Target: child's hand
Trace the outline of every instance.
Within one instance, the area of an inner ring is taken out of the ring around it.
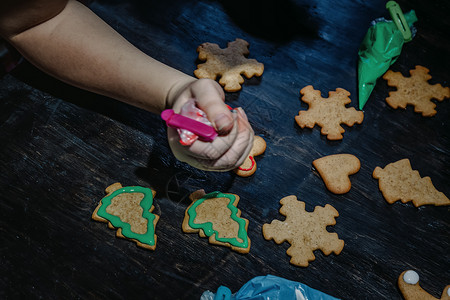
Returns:
[[[178,160],[185,162],[199,169],[211,171],[228,171],[240,166],[248,155],[253,143],[254,133],[242,108],[238,108],[232,113],[224,103],[224,92],[218,83],[212,80],[206,79],[201,79],[193,82],[183,89],[176,98],[172,109],[178,114],[182,106],[190,99],[194,99],[198,107],[205,112],[208,118],[215,128],[219,135],[213,142],[203,142],[198,140],[189,146],[184,146],[180,144],[179,139],[180,139],[176,129],[168,128],[168,138],[171,149]]]

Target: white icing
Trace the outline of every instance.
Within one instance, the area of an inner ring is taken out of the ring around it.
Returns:
[[[415,271],[409,270],[404,274],[403,279],[406,283],[413,285],[418,283],[419,279],[419,276]]]

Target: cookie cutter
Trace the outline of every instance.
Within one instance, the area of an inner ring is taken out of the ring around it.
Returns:
[[[213,127],[192,119],[176,113],[171,109],[165,109],[161,114],[161,118],[165,121],[167,126],[172,128],[189,130],[190,131],[198,136],[200,140],[207,142],[211,142],[219,135]]]

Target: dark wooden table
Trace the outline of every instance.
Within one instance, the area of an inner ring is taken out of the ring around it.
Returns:
[[[250,56],[265,64],[265,71],[261,78],[246,80],[241,92],[226,94],[228,104],[245,108],[256,133],[267,140],[267,152],[257,160],[258,171],[251,178],[240,178],[231,173],[202,172],[177,161],[170,152],[165,136],[166,130],[159,116],[66,85],[45,75],[25,62],[0,80],[0,231],[0,299],[91,299],[198,299],[205,290],[215,291],[222,284],[234,292],[255,276],[270,274],[301,282],[341,299],[402,299],[395,281],[402,271],[412,269],[419,273],[422,287],[438,298],[450,280],[449,241],[449,207],[427,206],[416,208],[410,203],[389,204],[384,200],[372,175],[373,169],[407,157],[422,176],[430,176],[437,189],[450,197],[450,104],[448,99],[437,104],[438,113],[432,118],[421,117],[410,106],[405,110],[390,109],[384,100],[392,89],[381,79],[364,109],[364,123],[346,129],[343,140],[332,142],[321,136],[318,129],[300,129],[293,117],[308,106],[300,101],[299,90],[310,83],[325,95],[339,86],[351,92],[352,106],[357,107],[357,50],[372,20],[387,15],[384,1],[165,1],[105,1],[92,2],[91,8],[126,38],[146,53],[188,74],[193,74],[197,61],[196,47],[203,42],[217,43],[222,47],[239,36],[250,43]],[[346,242],[342,254],[326,256],[316,250],[316,258],[307,269],[290,265],[286,254],[287,244],[279,245],[262,237],[262,225],[282,216],[278,214],[280,198],[293,194],[306,203],[307,210],[330,203],[340,212],[336,226],[329,228]],[[242,197],[238,207],[250,222],[249,230],[252,246],[249,254],[242,255],[223,247],[212,246],[195,234],[183,234],[181,225],[190,192],[199,189],[236,193]],[[154,252],[138,248],[134,243],[118,238],[105,224],[92,221],[91,216],[106,187],[114,182],[151,187],[156,190],[155,211],[161,218],[157,226],[158,244]],[[405,73],[419,63],[431,70],[432,82],[449,86],[450,54],[450,4],[445,1],[415,1],[399,1],[404,11],[414,8],[418,17],[416,38],[404,46],[401,56],[391,69]],[[352,153],[361,160],[361,170],[352,177],[352,189],[346,195],[335,195],[327,191],[321,179],[312,169],[312,160],[334,153]]]

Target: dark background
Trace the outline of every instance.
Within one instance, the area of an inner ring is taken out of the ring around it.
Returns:
[[[101,0],[89,5],[96,13],[142,51],[188,74],[193,74],[197,63],[196,47],[205,41],[225,47],[227,43],[241,37],[250,43],[250,56],[265,64],[262,77],[246,80],[241,91],[225,95],[228,105],[244,107],[256,133],[267,141],[267,150],[257,161],[258,171],[250,178],[238,178],[231,172],[223,173],[203,172],[177,161],[170,152],[166,139],[166,129],[158,116],[115,101],[70,87],[44,74],[25,62],[0,80],[0,294],[0,298],[88,299],[99,298],[122,299],[198,299],[205,290],[215,291],[222,284],[234,292],[255,276],[270,274],[301,282],[341,299],[402,299],[395,281],[402,271],[412,269],[419,273],[422,287],[437,298],[450,281],[449,242],[449,208],[429,206],[415,208],[411,203],[390,205],[384,200],[372,175],[374,168],[409,157],[413,168],[423,176],[429,176],[438,190],[450,197],[450,104],[448,99],[437,104],[437,114],[429,119],[415,113],[410,105],[406,110],[392,110],[384,100],[392,89],[380,78],[364,110],[364,123],[346,129],[343,140],[331,142],[319,133],[320,128],[300,129],[293,117],[308,106],[300,101],[299,90],[310,83],[326,97],[329,91],[341,87],[351,92],[352,106],[357,108],[357,50],[372,20],[389,15],[382,1],[128,1]],[[328,228],[346,242],[340,255],[325,256],[319,251],[315,251],[316,259],[306,268],[290,265],[286,251],[288,244],[277,245],[262,238],[262,225],[283,217],[278,213],[280,199],[293,194],[306,203],[307,210],[329,203],[339,211],[336,225]],[[224,247],[213,246],[195,234],[184,234],[181,229],[188,193],[200,188],[238,194],[243,217],[250,220],[251,253],[243,255]],[[158,243],[155,251],[141,249],[131,242],[118,238],[105,224],[91,220],[91,214],[104,194],[104,189],[113,182],[151,187],[157,191],[155,213],[161,216],[156,228]],[[450,22],[448,1],[415,1],[399,1],[404,11],[414,8],[418,17],[416,38],[404,46],[401,56],[391,69],[405,74],[417,64],[428,67],[433,78],[429,81],[449,86]],[[352,177],[352,189],[346,195],[335,195],[327,191],[320,177],[311,169],[313,159],[336,153],[352,153],[361,160],[361,170]]]

